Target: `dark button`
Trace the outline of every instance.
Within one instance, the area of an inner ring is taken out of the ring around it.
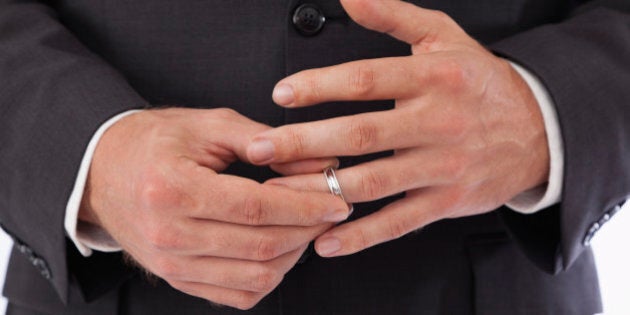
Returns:
[[[301,5],[295,9],[292,20],[294,25],[298,31],[302,34],[306,36],[312,36],[320,32],[323,27],[325,23],[326,19],[322,11],[316,5],[307,3]]]

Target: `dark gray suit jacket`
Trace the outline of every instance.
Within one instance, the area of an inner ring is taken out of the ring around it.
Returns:
[[[16,242],[9,268],[4,292],[11,302],[9,314],[228,314],[240,312],[227,308],[216,308],[204,301],[175,291],[164,283],[149,284],[117,254],[97,254],[84,259],[65,236],[63,225],[64,211],[85,147],[95,130],[110,117],[128,109],[167,105],[203,108],[230,107],[255,120],[274,126],[392,107],[390,102],[359,102],[352,104],[327,104],[310,108],[286,110],[274,105],[269,96],[276,81],[296,71],[360,59],[409,54],[409,47],[384,35],[364,30],[350,20],[336,0],[313,0],[328,18],[322,32],[305,38],[292,26],[291,15],[302,0],[177,0],[64,0],[54,1],[0,0],[0,223]],[[563,203],[527,217],[502,208],[487,215],[438,222],[407,236],[348,257],[323,259],[314,255],[288,273],[281,285],[252,310],[251,314],[593,314],[601,309],[593,256],[585,242],[630,194],[630,1],[525,0],[415,0],[416,4],[446,11],[472,35],[500,55],[520,63],[539,76],[549,90],[557,108],[566,151]],[[269,170],[236,163],[227,172],[261,180],[274,176]],[[394,198],[356,205],[356,214],[365,216]],[[342,159],[342,166],[352,166],[383,154]]]

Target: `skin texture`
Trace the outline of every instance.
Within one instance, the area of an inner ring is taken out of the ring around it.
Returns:
[[[138,264],[180,291],[218,303],[242,309],[251,308],[278,285],[286,272],[292,268],[311,240],[348,216],[348,209],[345,203],[327,193],[298,191],[279,186],[264,185],[248,179],[218,173],[238,159],[245,159],[245,149],[252,135],[270,128],[227,109],[200,110],[174,108],[144,111],[125,117],[106,131],[96,148],[79,216],[83,220],[104,228]],[[339,162],[335,159],[325,158],[273,166],[286,174],[316,172]]]
[[[337,171],[337,176],[347,202],[366,202],[406,191],[406,196],[371,215],[337,226],[318,237],[315,247],[320,256],[330,257],[350,254],[399,237],[440,219],[474,215],[494,210],[520,193],[545,183],[548,177],[549,157],[543,121],[538,105],[529,87],[506,61],[493,55],[465,33],[455,22],[442,12],[427,10],[398,0],[341,0],[342,4],[353,20],[371,30],[386,33],[411,45],[413,51],[410,56],[357,61],[319,69],[306,70],[287,77],[276,85],[273,96],[278,105],[290,108],[311,106],[330,101],[395,99],[395,109],[286,126],[257,134],[247,150],[248,159],[257,164],[284,163],[312,158],[359,155],[394,149],[393,156]],[[267,183],[307,191],[329,191],[320,174],[305,174],[271,180]]]

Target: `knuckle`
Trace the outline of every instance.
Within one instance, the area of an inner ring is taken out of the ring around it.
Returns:
[[[259,238],[256,248],[256,255],[255,259],[259,261],[266,261],[270,260],[279,256],[280,248],[277,241],[272,237],[264,235]]]
[[[388,224],[388,235],[389,239],[396,239],[401,237],[406,234],[410,231],[410,225],[409,220],[402,220],[398,218],[394,217],[390,217],[387,222]]]
[[[451,93],[460,93],[466,89],[468,85],[468,77],[466,68],[462,60],[454,58],[448,58],[438,63],[438,67],[434,67],[435,75],[440,81],[443,86]]]
[[[315,224],[320,223],[321,217],[321,210],[328,206],[327,204],[319,204],[318,202],[308,203],[304,204],[297,208],[296,212],[295,221],[295,225],[300,226],[310,226]]]
[[[290,142],[290,146],[287,147],[291,149],[288,153],[287,158],[302,157],[305,151],[306,144],[306,140],[304,134],[293,128],[288,128],[288,139]]]
[[[388,183],[388,177],[384,176],[372,171],[368,171],[360,177],[360,187],[361,193],[363,197],[370,200],[382,198],[386,190]]]
[[[362,229],[357,229],[355,233],[354,234],[354,244],[356,249],[362,249],[370,247],[371,243],[369,240],[367,233]]]
[[[308,103],[315,101],[322,100],[323,94],[321,83],[321,76],[318,70],[307,70],[303,72],[304,76],[304,88],[302,89],[298,88],[296,91],[297,95],[296,96],[301,99],[301,101]],[[300,91],[304,91],[301,94]]]
[[[348,148],[351,152],[356,154],[365,153],[372,150],[376,145],[378,143],[379,133],[377,126],[358,119],[352,119],[348,125],[348,143],[347,141]]]
[[[164,174],[163,170],[161,170],[159,166],[148,166],[142,173],[142,180],[137,183],[135,189],[140,208],[152,212],[159,209],[176,208],[181,208],[184,204],[185,198],[185,194],[172,183]]]
[[[269,292],[275,288],[279,282],[279,276],[277,271],[272,268],[270,268],[265,265],[261,265],[255,272],[255,279],[253,282],[254,287],[254,291],[259,292]]]
[[[148,223],[144,228],[143,235],[150,248],[155,251],[170,251],[178,249],[181,247],[181,238],[180,233],[177,232],[173,225],[169,224],[157,223]]]
[[[181,276],[182,270],[183,270],[174,260],[167,258],[162,257],[162,258],[155,258],[152,264],[153,273],[164,279],[176,279]]]
[[[257,194],[251,194],[244,199],[243,209],[242,210],[245,222],[249,225],[257,226],[265,223],[267,214],[266,212],[266,208],[264,205],[264,200]]]
[[[154,209],[162,206],[167,184],[165,180],[154,167],[149,166],[143,170],[142,176],[143,180],[140,181],[136,190],[138,193],[138,199],[140,204],[143,209]]]
[[[366,67],[358,67],[350,71],[348,86],[349,84],[349,89],[352,93],[354,95],[358,97],[365,97],[370,95],[374,91],[376,84],[376,73],[373,69]]]

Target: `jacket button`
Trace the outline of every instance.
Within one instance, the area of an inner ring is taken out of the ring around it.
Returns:
[[[29,247],[22,243],[16,243],[16,245],[15,245],[19,252],[27,256],[28,257],[30,257],[34,255],[33,251]]]
[[[583,246],[587,247],[591,245],[591,242],[596,233],[593,232],[588,232],[584,238],[583,241]]]
[[[593,238],[597,232],[601,227],[599,223],[597,222],[596,222],[592,224],[583,241],[583,245],[586,246],[590,246],[591,242]]]
[[[609,221],[610,221],[611,217],[612,216],[608,213],[605,213],[600,219],[598,222],[601,228],[601,226],[602,226]]]
[[[51,271],[49,269],[46,263],[43,259],[39,258],[33,258],[31,262],[45,279],[51,279],[52,277]]]
[[[313,36],[320,32],[323,27],[325,23],[326,19],[322,11],[316,5],[307,3],[301,5],[295,9],[292,20],[293,24],[298,31],[303,35],[308,36]]]

